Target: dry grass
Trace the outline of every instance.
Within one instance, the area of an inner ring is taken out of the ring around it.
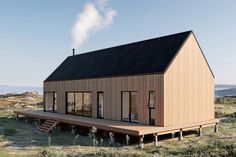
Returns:
[[[40,134],[35,132],[35,127],[33,120],[26,123],[23,119],[18,121],[15,120],[12,113],[12,107],[6,107],[2,110],[0,110],[0,157],[17,156],[52,156],[123,156],[153,156],[157,154],[161,156],[232,156],[236,156],[236,119],[235,115],[236,111],[236,105],[233,103],[229,103],[225,104],[216,104],[216,116],[222,118],[219,128],[219,132],[214,134],[214,128],[204,128],[202,137],[197,136],[196,132],[184,133],[184,141],[178,141],[177,137],[175,138],[170,138],[170,136],[161,136],[160,139],[166,139],[159,141],[159,147],[154,147],[152,143],[145,144],[145,148],[142,150],[139,149],[136,143],[129,146],[125,146],[121,143],[117,144],[113,147],[109,146],[109,138],[104,138],[103,146],[92,146],[92,139],[84,133],[79,136],[79,145],[74,145],[74,141],[75,135],[71,135],[69,131],[54,131],[50,145],[48,148],[48,136],[45,134]],[[33,109],[36,106],[31,105]]]

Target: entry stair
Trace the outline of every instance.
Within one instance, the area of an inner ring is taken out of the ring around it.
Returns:
[[[38,132],[49,133],[54,129],[59,122],[59,120],[57,119],[47,119],[39,126],[38,126],[37,130]]]

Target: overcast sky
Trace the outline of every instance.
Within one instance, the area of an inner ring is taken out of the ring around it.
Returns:
[[[89,37],[80,46],[78,52],[81,53],[108,47],[156,37],[189,30],[193,30],[212,69],[216,78],[215,83],[236,84],[236,0],[230,0],[226,1],[206,0],[191,1],[187,0],[167,0],[163,1],[155,0],[131,0],[127,1],[115,0],[108,0],[106,7],[116,12],[111,23],[96,32],[91,33]],[[35,86],[42,86],[43,80],[68,56],[72,54],[72,46],[71,31],[77,19],[79,13],[83,12],[86,4],[93,3],[97,1],[77,0],[42,0],[38,1],[26,0],[6,0],[0,2],[0,85]]]

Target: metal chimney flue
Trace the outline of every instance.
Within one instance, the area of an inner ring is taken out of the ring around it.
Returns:
[[[75,54],[75,49],[73,47],[72,51],[73,53],[73,57]]]

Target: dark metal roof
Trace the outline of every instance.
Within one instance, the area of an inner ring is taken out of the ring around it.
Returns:
[[[45,81],[73,80],[80,79],[96,78],[121,76],[134,75],[149,74],[156,73],[164,73],[169,64],[171,63],[178,51],[181,47],[191,32],[190,31],[180,33],[161,37],[128,44],[95,51],[76,55],[67,57],[63,62]]]

